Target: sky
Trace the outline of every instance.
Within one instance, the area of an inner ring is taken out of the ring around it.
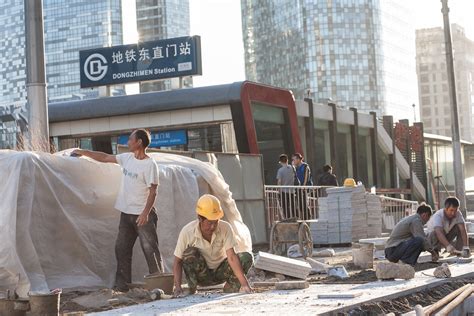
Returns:
[[[203,75],[193,77],[193,83],[194,87],[228,83],[245,80],[244,57],[240,3],[240,0],[190,0],[191,35],[201,35]],[[414,23],[416,28],[422,28],[442,26],[443,22],[440,0],[379,0],[383,1],[391,1],[406,2],[413,7],[415,19]],[[474,40],[474,20],[471,16],[474,12],[474,0],[449,0],[450,14],[451,23],[457,23],[465,28],[467,36]]]

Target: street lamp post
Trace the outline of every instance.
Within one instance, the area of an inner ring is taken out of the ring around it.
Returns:
[[[461,204],[460,210],[466,218],[466,209],[465,186],[464,172],[462,162],[462,158],[458,110],[455,77],[453,55],[452,42],[449,17],[448,0],[441,0],[444,25],[445,48],[446,52],[446,59],[449,97],[451,106],[452,138],[453,153],[454,163],[453,162],[454,171],[455,189],[457,198],[460,200]]]
[[[27,95],[28,117],[28,140],[29,144],[28,149],[36,150],[49,151],[49,132],[45,69],[44,54],[44,44],[42,0],[24,0],[26,41],[25,49],[26,55],[26,79]]]

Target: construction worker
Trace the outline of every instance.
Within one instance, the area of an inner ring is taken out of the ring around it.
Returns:
[[[101,152],[78,149],[74,150],[71,155],[76,156],[86,156],[100,162],[109,163],[118,163],[122,169],[122,179],[115,206],[121,212],[119,228],[115,249],[117,268],[114,289],[124,292],[129,289],[128,285],[131,281],[131,272],[133,248],[138,237],[149,268],[149,273],[163,272],[162,260],[158,246],[157,225],[157,215],[154,206],[157,194],[157,189],[159,182],[159,175],[158,166],[154,160],[145,153],[151,141],[149,132],[143,129],[137,129],[130,136],[128,142],[129,153],[111,155]]]
[[[456,197],[448,197],[445,201],[444,208],[439,210],[435,213],[427,224],[430,242],[435,251],[438,252],[444,247],[448,253],[461,255],[464,257],[470,257],[469,241],[464,218],[462,214],[459,210],[460,202]],[[451,243],[456,240],[454,245]]]
[[[432,214],[432,210],[430,206],[423,203],[417,209],[417,213],[403,218],[394,228],[386,244],[385,253],[386,259],[392,262],[402,261],[404,263],[414,266],[416,263],[420,254],[423,250],[428,251],[432,254],[433,261],[438,261],[438,254],[432,250],[425,234],[423,226],[428,222]]]
[[[253,264],[253,255],[247,252],[236,254],[233,248],[237,245],[233,229],[229,223],[220,219],[224,216],[220,202],[215,196],[207,194],[200,197],[197,203],[196,210],[198,219],[189,223],[181,230],[174,253],[175,257],[173,268],[174,278],[174,297],[180,297],[183,293],[181,285],[182,281],[182,270],[184,270],[188,283],[190,294],[195,294],[198,285],[205,286],[220,284],[225,282],[224,291],[228,293],[241,291],[247,293],[253,292],[245,275]]]

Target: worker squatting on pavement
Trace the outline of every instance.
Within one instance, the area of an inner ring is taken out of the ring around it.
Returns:
[[[394,228],[386,244],[385,253],[386,259],[392,262],[397,262],[401,260],[405,264],[415,265],[421,252],[424,251],[430,251],[435,262],[438,260],[438,255],[432,249],[425,234],[423,226],[428,222],[432,214],[431,206],[423,204],[418,207],[416,214],[403,218]]]
[[[404,218],[394,228],[386,244],[385,253],[387,260],[394,262],[402,261],[404,263],[412,265],[416,264],[419,256],[422,251],[429,251],[432,256],[432,261],[437,261],[439,258],[439,252],[444,247],[448,253],[470,257],[470,253],[467,232],[464,218],[458,208],[460,204],[458,199],[454,197],[448,197],[445,202],[444,208],[439,210],[432,215],[431,207],[425,204],[419,206],[416,214]],[[427,233],[426,235],[422,226],[427,225]],[[451,244],[455,240],[455,245]]]
[[[115,206],[121,213],[118,235],[115,250],[117,262],[116,278],[114,288],[120,291],[128,291],[127,283],[131,283],[131,272],[133,248],[138,236],[150,273],[163,272],[162,261],[158,246],[157,225],[157,215],[154,207],[159,181],[159,173],[157,163],[145,153],[150,143],[150,135],[146,130],[138,129],[131,134],[128,141],[128,146],[130,153],[111,155],[104,153],[78,149],[74,150],[72,155],[77,156],[83,155],[103,163],[118,163],[122,169],[122,180]]]
[[[179,297],[184,293],[181,286],[182,280],[182,270],[184,270],[188,283],[190,294],[195,294],[198,285],[205,286],[219,284],[225,282],[224,292],[243,292],[251,294],[252,290],[245,275],[253,264],[253,255],[247,252],[236,254],[234,248],[237,244],[232,227],[228,222],[221,220],[224,214],[219,201],[214,195],[205,194],[197,202],[196,211],[198,219],[189,223],[181,230],[174,253],[175,257],[173,268],[174,278],[174,297]]]

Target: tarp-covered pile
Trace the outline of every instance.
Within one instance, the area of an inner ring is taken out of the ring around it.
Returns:
[[[47,291],[54,288],[94,287],[111,286],[114,280],[116,264],[114,250],[120,212],[113,209],[121,178],[121,168],[115,164],[102,164],[87,159],[69,157],[68,153],[52,154],[26,152],[0,151],[0,288],[15,288],[22,297],[29,291]],[[184,225],[195,218],[195,203],[201,194],[212,193],[220,199],[225,213],[225,219],[231,223],[237,235],[239,251],[251,251],[250,232],[244,224],[227,185],[219,172],[212,165],[190,158],[168,154],[150,154],[160,165],[160,185],[155,206],[158,212],[158,235],[166,272],[171,270],[174,248],[179,232]],[[134,252],[134,279],[138,280],[147,274],[147,267],[137,240]]]

